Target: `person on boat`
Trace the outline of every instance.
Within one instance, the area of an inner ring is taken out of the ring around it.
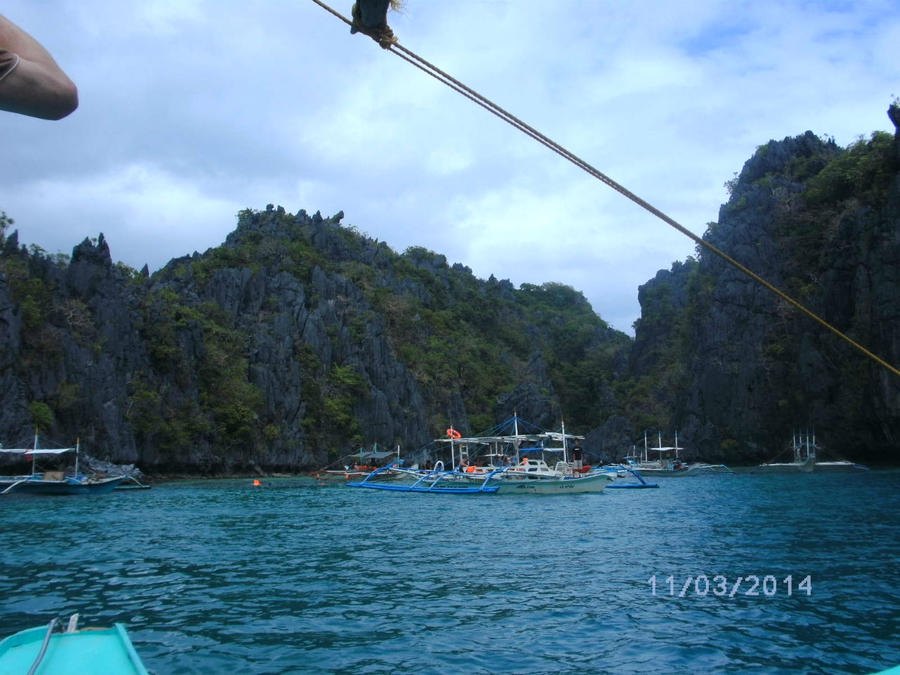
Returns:
[[[76,86],[59,66],[47,50],[35,38],[0,14],[0,110],[51,120],[59,120],[74,111],[78,105],[78,95]]]
[[[575,441],[575,444],[573,448],[572,453],[573,469],[576,471],[581,471],[583,467],[583,451],[578,441]]]
[[[387,12],[390,7],[397,11],[401,6],[403,0],[358,0],[354,4],[351,11],[352,18],[351,33],[354,34],[360,32],[373,38],[383,48],[388,49],[398,41],[387,22]]]

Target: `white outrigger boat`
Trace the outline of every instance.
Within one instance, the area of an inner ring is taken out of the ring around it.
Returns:
[[[351,487],[378,489],[391,491],[460,494],[564,494],[600,492],[614,480],[614,476],[606,472],[596,472],[575,476],[561,476],[551,470],[537,472],[526,475],[518,475],[508,467],[495,468],[488,471],[472,472],[456,469],[446,470],[439,461],[433,470],[402,469],[393,464],[374,471],[362,481],[346,483]],[[407,474],[408,481],[400,479],[388,482],[378,480],[378,473],[387,470]]]
[[[112,476],[85,475],[79,471],[79,458],[80,446],[78,441],[74,447],[49,449],[38,448],[38,437],[37,432],[34,437],[34,444],[32,448],[0,448],[0,453],[17,456],[32,462],[31,474],[0,476],[0,496],[13,493],[22,494],[57,495],[94,494],[111,492],[130,476],[126,475]],[[75,453],[74,471],[68,475],[63,471],[57,470],[38,471],[36,462],[39,457],[45,458],[64,455],[68,453]]]
[[[454,494],[491,494],[499,491],[499,485],[491,482],[495,472],[486,475],[477,483],[463,479],[462,473],[454,469],[445,470],[442,462],[438,461],[433,469],[427,470],[404,469],[393,463],[373,471],[361,481],[347,482],[348,487],[376,489],[401,492],[439,493]],[[387,471],[398,473],[405,475],[406,480],[395,480],[387,482],[379,480],[380,474]]]
[[[450,470],[439,460],[431,470],[412,470],[392,465],[373,472],[362,481],[347,483],[353,487],[398,491],[461,494],[564,494],[601,492],[618,478],[618,472],[581,465],[580,461],[569,461],[567,438],[577,442],[584,438],[560,432],[551,432],[535,429],[523,432],[519,425],[522,420],[515,416],[492,431],[497,431],[512,424],[513,434],[489,433],[465,438],[451,426],[447,431],[447,437],[436,441],[449,444]],[[406,477],[387,483],[378,479],[381,470],[388,470]],[[655,487],[636,474],[640,482],[619,485],[623,487]],[[550,466],[545,458],[548,454],[555,459],[554,466]]]
[[[700,462],[686,463],[679,459],[678,452],[684,448],[678,445],[677,431],[675,435],[675,444],[671,446],[662,446],[661,432],[658,432],[658,446],[654,448],[648,447],[647,436],[645,431],[643,455],[639,456],[633,454],[625,458],[628,467],[648,476],[657,477],[690,476],[705,473],[733,473],[725,464],[709,464]],[[652,460],[648,458],[650,452],[658,453],[658,457]]]
[[[403,461],[400,456],[400,446],[398,445],[396,451],[379,451],[376,442],[371,451],[367,451],[362,448],[358,451],[344,457],[339,461],[349,461],[340,468],[326,468],[310,473],[315,478],[322,481],[342,481],[361,480],[377,469],[384,468],[389,458],[396,458],[395,463],[402,467]],[[379,473],[380,479],[384,480],[396,477],[392,471],[383,471]]]
[[[438,441],[450,445],[451,462],[459,468],[464,480],[478,481],[487,474],[493,473],[492,479],[499,484],[498,494],[551,494],[601,492],[616,477],[605,471],[592,471],[590,466],[582,466],[580,444],[584,437],[566,433],[564,422],[559,432],[542,430],[514,416],[484,434],[465,439],[451,427],[447,431],[447,438]],[[570,439],[578,449],[579,461],[570,460],[570,455],[575,453],[567,447]],[[484,463],[480,465],[478,449],[486,446],[487,452],[481,454]],[[495,433],[511,429],[512,434]],[[552,468],[547,460],[548,456],[553,463]]]
[[[792,434],[791,447],[793,454],[793,461],[787,462],[770,462],[761,464],[754,470],[759,472],[788,473],[806,473],[832,471],[844,471],[869,470],[866,466],[845,460],[820,461],[817,456],[817,452],[821,449],[816,443],[814,431],[811,435],[807,430],[806,434],[797,431]]]

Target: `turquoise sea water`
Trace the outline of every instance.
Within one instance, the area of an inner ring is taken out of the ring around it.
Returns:
[[[0,636],[50,621],[53,616],[81,611],[83,626],[124,622],[147,668],[154,673],[311,673],[812,672],[873,672],[900,663],[900,472],[875,471],[844,475],[714,475],[659,480],[660,490],[610,490],[594,495],[528,496],[399,494],[321,486],[304,479],[272,479],[259,489],[246,480],[183,482],[95,497],[5,497],[0,502],[3,543],[0,552]]]

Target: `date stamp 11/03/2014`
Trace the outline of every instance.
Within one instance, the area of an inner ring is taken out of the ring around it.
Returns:
[[[682,598],[692,596],[698,597],[711,596],[728,598],[741,597],[773,597],[778,596],[787,597],[799,595],[808,597],[812,595],[812,583],[811,574],[800,577],[789,574],[785,576],[771,574],[738,576],[730,578],[723,575],[689,575],[683,578],[670,575],[664,577],[653,574],[647,581],[651,595],[656,596]]]

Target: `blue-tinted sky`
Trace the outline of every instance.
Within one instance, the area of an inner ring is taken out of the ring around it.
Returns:
[[[119,0],[9,0],[1,11],[44,43],[79,86],[81,106],[70,118],[53,123],[7,114],[0,117],[0,208],[15,219],[22,241],[64,254],[85,237],[105,233],[115,260],[156,270],[171,258],[217,246],[234,227],[237,211],[274,204],[330,215],[342,209],[345,223],[400,250],[421,245],[468,266],[480,277],[496,276],[517,283],[563,282],[583,291],[601,317],[626,332],[638,315],[637,286],[695,251],[693,243],[565,161],[345,26],[310,0]],[[483,93],[700,235],[728,196],[723,186],[762,143],[811,131],[846,145],[877,130],[893,130],[884,112],[900,88],[900,11],[896,2],[821,3],[803,2],[537,0],[408,0],[404,12],[390,17],[401,43]],[[351,0],[344,0],[334,8],[349,16]]]

